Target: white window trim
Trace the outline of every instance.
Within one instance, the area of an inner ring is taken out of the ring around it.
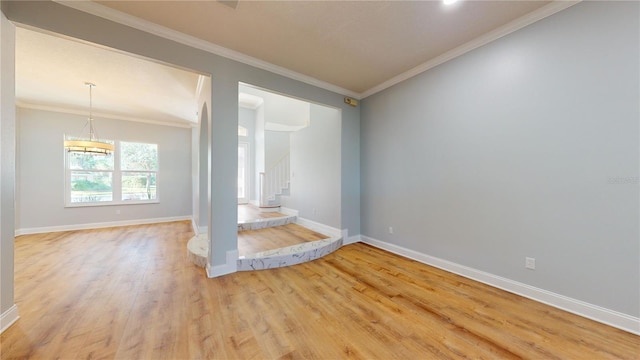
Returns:
[[[65,186],[65,191],[64,195],[65,199],[65,208],[90,207],[131,205],[156,204],[160,203],[160,187],[159,183],[160,165],[160,156],[158,152],[158,167],[156,171],[140,170],[121,170],[120,155],[120,142],[136,142],[132,141],[113,140],[116,149],[113,153],[114,159],[114,170],[85,170],[91,172],[112,172],[112,201],[92,202],[81,202],[75,203],[71,202],[71,171],[83,171],[81,170],[73,170],[69,168],[69,157],[68,152],[64,149],[64,164],[65,168],[64,173],[65,178],[64,182]],[[152,200],[122,200],[122,174],[125,173],[156,173],[156,198]],[[152,143],[138,142],[139,143],[151,144]]]

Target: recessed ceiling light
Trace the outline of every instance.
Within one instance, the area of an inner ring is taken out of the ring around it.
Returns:
[[[443,3],[446,5],[450,5],[457,2],[459,0],[443,0]]]

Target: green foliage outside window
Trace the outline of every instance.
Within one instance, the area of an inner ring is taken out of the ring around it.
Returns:
[[[84,180],[76,180],[73,184],[72,190],[77,191],[110,191],[112,187],[108,184],[101,183],[83,179]]]
[[[121,169],[124,171],[157,171],[158,165],[157,144],[152,144],[136,143],[122,142],[120,147],[121,151],[120,155],[121,157]]]
[[[121,151],[120,156],[122,173],[122,185],[123,189],[122,196],[122,200],[151,200],[156,199],[156,172],[158,169],[158,163],[157,144],[136,143],[122,142],[120,147]]]
[[[157,200],[158,145],[153,144],[126,142],[112,142],[116,144],[117,153],[106,156],[86,153],[68,153],[67,165],[69,180],[69,198],[71,203],[88,203],[122,201],[136,201]],[[119,194],[114,194],[114,189],[119,189]],[[116,165],[115,159],[119,160]]]

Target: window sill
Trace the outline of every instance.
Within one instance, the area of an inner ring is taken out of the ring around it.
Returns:
[[[71,208],[94,207],[112,206],[133,205],[159,204],[160,200],[152,200],[150,201],[127,201],[113,202],[91,203],[71,203],[65,204],[64,208]]]

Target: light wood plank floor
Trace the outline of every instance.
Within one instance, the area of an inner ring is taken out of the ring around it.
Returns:
[[[287,216],[283,214],[278,212],[261,212],[259,208],[253,205],[249,204],[238,204],[238,221],[249,221],[253,220],[280,217]]]
[[[327,236],[313,231],[296,224],[288,224],[286,225],[256,230],[238,231],[238,247],[239,255],[245,256],[259,252],[281,248],[306,242],[310,242],[327,238]]]
[[[31,358],[38,359],[112,358],[127,359],[388,359],[522,358],[543,359],[639,359],[639,337],[362,244],[349,245],[319,260],[290,267],[253,272],[242,272],[207,280],[203,270],[187,262],[184,245],[192,235],[189,222],[22,236],[16,239],[16,301],[22,318],[0,336],[1,359]]]

